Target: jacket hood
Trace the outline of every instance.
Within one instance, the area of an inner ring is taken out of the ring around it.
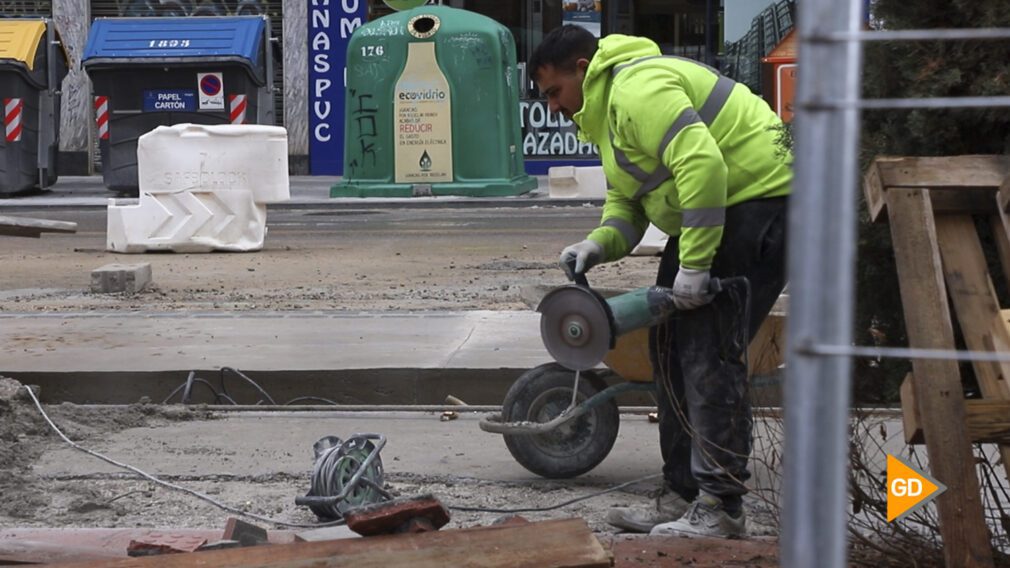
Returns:
[[[615,34],[611,34],[601,39],[598,44],[598,48],[587,69],[583,84],[583,107],[572,117],[580,129],[580,138],[598,142],[600,136],[605,136],[607,131],[607,115],[606,110],[607,94],[607,86],[614,66],[642,57],[661,55],[660,49],[656,43],[646,38]]]

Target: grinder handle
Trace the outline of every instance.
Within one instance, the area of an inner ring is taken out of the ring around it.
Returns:
[[[574,283],[581,286],[589,288],[589,284],[587,279],[585,273],[578,273],[575,271],[576,263],[576,259],[569,259],[567,263],[570,273],[574,275]]]
[[[714,296],[722,292],[727,287],[735,285],[739,282],[747,280],[745,276],[737,276],[736,277],[722,278],[711,278],[709,282],[709,293]]]

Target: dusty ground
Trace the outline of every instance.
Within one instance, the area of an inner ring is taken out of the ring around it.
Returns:
[[[59,454],[81,465],[80,473],[40,474],[31,468],[41,454],[66,447],[45,423],[26,394],[13,394],[16,382],[0,378],[0,495],[0,527],[158,527],[203,528],[221,526],[229,514],[187,495],[164,488],[125,472],[111,472],[94,458],[75,452]],[[452,474],[452,467],[443,475],[423,475],[410,472],[410,465],[387,457],[387,487],[395,494],[410,496],[433,492],[447,505],[501,509],[545,507],[606,489],[607,483],[589,480],[518,482],[496,481]],[[294,505],[294,497],[307,492],[311,465],[307,459],[304,474],[277,472],[266,474],[165,475],[165,479],[205,493],[242,510],[294,523],[316,523],[311,511]],[[220,415],[160,405],[135,405],[114,411],[64,404],[45,408],[70,438],[88,448],[99,449],[114,434],[128,430],[143,440],[153,431],[179,421],[214,420]],[[603,522],[609,507],[646,503],[653,484],[643,483],[623,491],[604,495],[551,512],[522,512],[523,517],[534,520],[576,516],[584,518],[596,532],[607,535],[614,531]],[[774,520],[760,502],[749,503],[754,536],[770,537],[775,534]],[[488,524],[508,513],[454,511],[450,527],[466,527]],[[173,452],[181,448],[219,464],[228,454],[196,439],[165,451]]]
[[[395,211],[271,211],[266,249],[254,254],[172,254],[118,255],[104,252],[104,213],[49,211],[34,216],[79,222],[79,234],[0,241],[0,312],[115,310],[287,310],[310,309],[390,310],[529,309],[534,288],[565,283],[556,263],[559,250],[580,239],[598,222],[599,208]],[[41,453],[61,446],[28,400],[0,398],[0,526],[97,527],[219,527],[224,515],[213,506],[122,474],[95,474],[41,477],[32,475],[31,465]],[[419,476],[391,467],[387,480],[391,489],[407,496],[432,491],[447,502],[502,508],[541,506],[592,493],[605,487],[578,482],[502,483],[448,475]],[[308,467],[304,476],[178,476],[169,478],[255,513],[306,523],[315,521],[310,511],[294,507],[293,498],[307,491]],[[210,414],[146,405],[108,413],[63,404],[48,409],[72,438],[90,446],[120,430],[158,428],[178,420],[213,420]],[[692,550],[672,558],[645,546],[626,555],[631,562],[646,565],[775,565],[767,550],[738,551],[734,542],[716,550]],[[113,262],[151,262],[155,285],[135,296],[91,294],[88,290],[90,270]],[[596,498],[552,513],[523,513],[531,519],[583,516],[600,535],[611,531],[602,521],[608,507],[643,502],[647,489],[639,488]],[[589,276],[594,286],[621,288],[651,284],[658,259],[633,258],[593,269]],[[759,503],[751,502],[748,508],[761,536],[774,534],[774,522]],[[456,512],[452,526],[487,525],[501,514]]]
[[[230,514],[196,499],[124,473],[95,473],[41,476],[33,474],[31,466],[41,454],[65,445],[53,434],[23,390],[18,395],[16,382],[0,378],[0,509],[0,527],[220,528]],[[718,541],[718,547],[679,539],[653,539],[632,535],[617,535],[602,521],[607,508],[647,502],[646,489],[637,486],[629,491],[607,494],[552,512],[524,512],[520,514],[531,521],[578,516],[586,520],[615,559],[615,566],[748,566],[769,567],[777,565],[777,545],[769,516],[752,503],[751,510],[757,535],[744,541]],[[395,495],[411,496],[432,492],[448,505],[510,509],[555,504],[602,490],[604,486],[579,480],[535,483],[489,481],[448,474],[435,476],[391,471],[403,465],[387,464],[386,487]],[[304,474],[163,476],[165,480],[193,489],[247,512],[282,519],[290,523],[315,524],[316,518],[306,509],[294,506],[293,499],[307,490],[309,471]],[[214,420],[215,416],[205,412],[153,405],[137,405],[113,411],[63,404],[45,409],[70,438],[88,448],[100,447],[103,440],[120,431],[150,431],[181,420]],[[448,529],[490,524],[509,515],[501,512],[469,512],[454,510]],[[195,439],[190,449],[196,453],[209,452]],[[73,452],[70,459],[88,461],[91,457]]]
[[[159,254],[129,255],[104,252],[104,212],[39,211],[34,216],[79,222],[77,235],[47,235],[41,239],[5,239],[0,249],[0,311],[167,310],[287,310],[310,309],[384,310],[504,310],[529,309],[522,291],[535,286],[556,286],[566,282],[556,260],[564,246],[582,239],[598,222],[599,209],[591,207],[483,209],[308,211],[299,210],[271,212],[267,222],[269,231],[264,250],[255,253]],[[154,286],[134,296],[92,294],[88,291],[90,271],[105,264],[146,262],[152,265]],[[659,259],[638,257],[598,267],[589,272],[593,286],[626,287],[651,284]]]

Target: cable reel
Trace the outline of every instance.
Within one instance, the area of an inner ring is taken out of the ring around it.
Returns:
[[[296,504],[309,507],[320,520],[327,521],[342,519],[345,512],[354,508],[388,500],[392,497],[383,487],[384,483],[383,467],[379,453],[386,443],[386,438],[379,434],[355,434],[345,441],[335,436],[326,436],[317,441],[313,447],[315,458],[310,489],[306,496],[296,498]]]

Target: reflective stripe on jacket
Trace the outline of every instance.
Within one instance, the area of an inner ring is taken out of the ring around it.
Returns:
[[[601,39],[583,82],[583,108],[573,117],[583,138],[599,145],[608,187],[601,223],[588,237],[603,246],[607,262],[626,256],[640,240],[650,221],[669,235],[679,237],[681,265],[698,269],[709,268],[721,240],[726,207],[754,199],[789,195],[791,179],[790,156],[776,145],[774,127],[782,123],[761,98],[707,66],[692,60],[661,55],[658,46],[649,39],[614,34]]]

